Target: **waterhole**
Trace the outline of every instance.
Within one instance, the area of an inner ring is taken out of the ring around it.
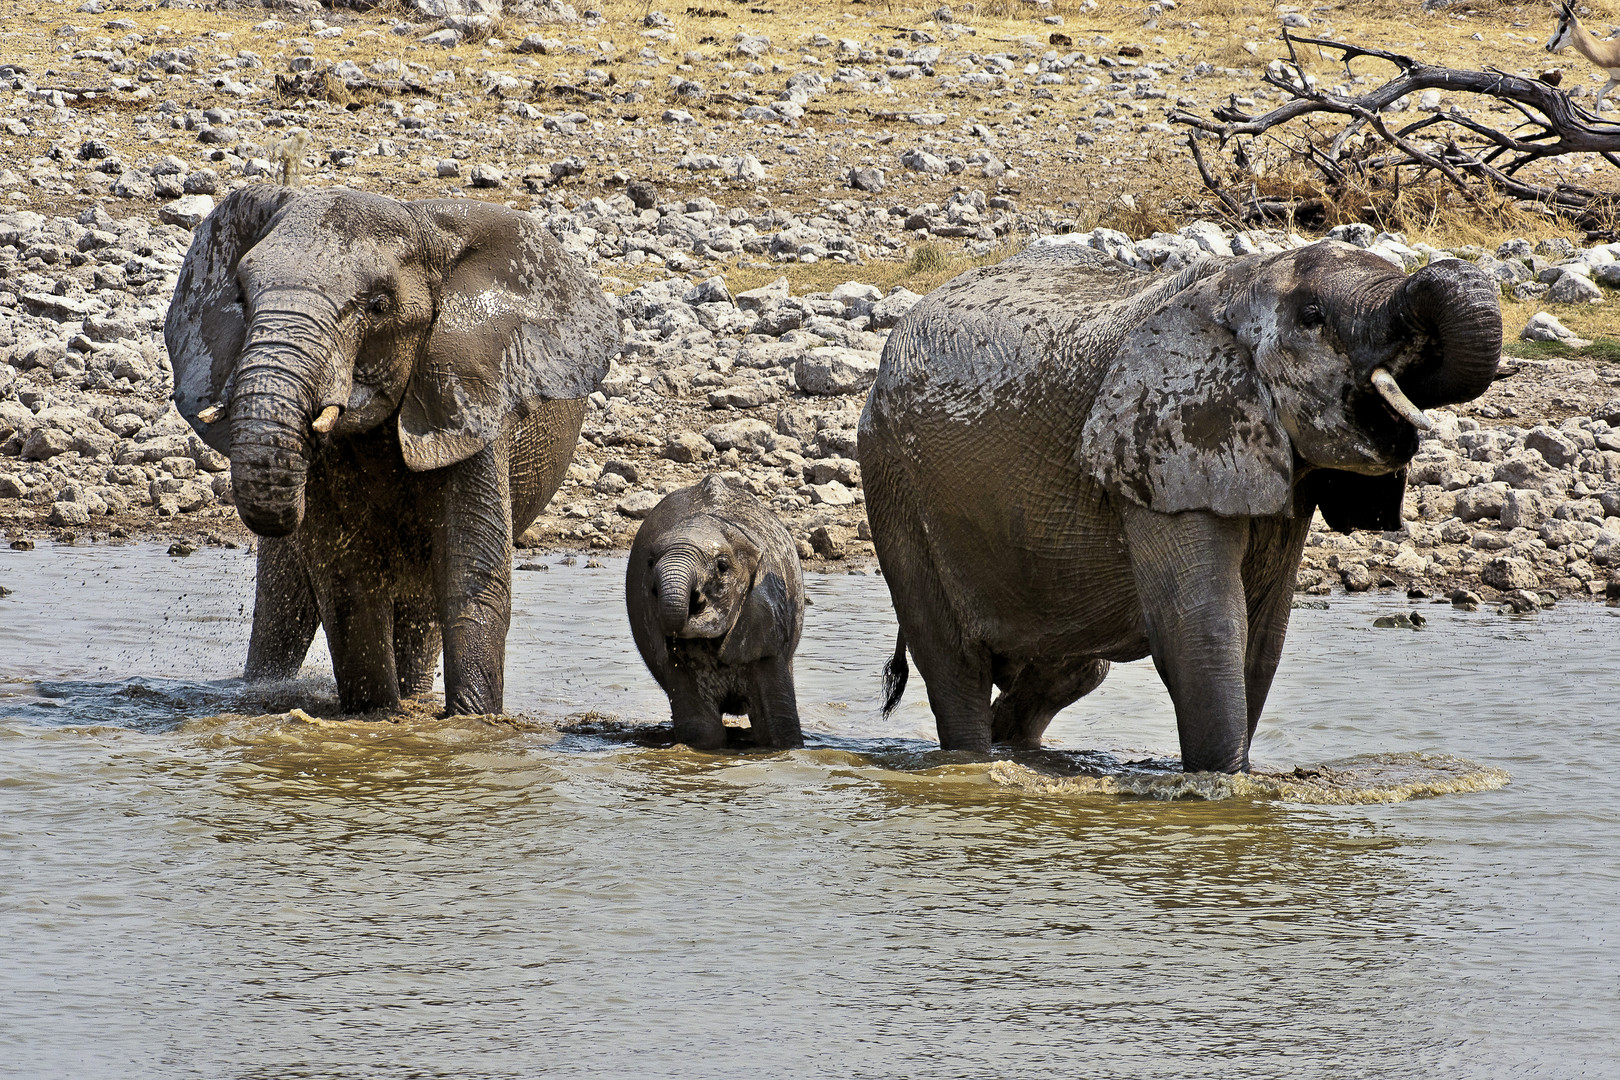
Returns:
[[[621,559],[516,573],[505,717],[439,719],[430,702],[383,723],[340,717],[320,641],[300,679],[259,687],[238,682],[252,607],[252,558],[207,548],[181,560],[140,545],[0,551],[0,750],[0,1075],[159,1077],[762,1077],[1614,1075],[1620,1008],[1620,829],[1615,828],[1615,612],[1573,603],[1523,619],[1431,607],[1423,630],[1373,628],[1409,601],[1368,596],[1296,613],[1247,778],[1185,777],[1176,768],[1173,712],[1150,663],[1118,665],[1098,691],[1057,718],[1044,751],[979,760],[939,752],[919,678],[888,721],[878,715],[878,676],[895,628],[881,577],[807,574],[811,606],[796,668],[808,746],[799,751],[698,754],[671,743],[665,702],[634,651],[623,612]]]

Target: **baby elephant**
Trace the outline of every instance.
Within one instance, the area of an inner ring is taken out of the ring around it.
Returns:
[[[625,586],[628,611],[635,642],[649,669],[669,697],[676,739],[697,749],[714,750],[726,745],[723,713],[748,715],[756,743],[793,748],[802,744],[792,671],[793,655],[800,639],[805,605],[802,574],[795,543],[779,519],[744,490],[713,474],[699,484],[668,494],[645,519],[631,550]]]

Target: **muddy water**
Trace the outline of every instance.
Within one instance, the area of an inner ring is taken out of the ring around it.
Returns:
[[[332,687],[315,655],[304,680],[265,689],[234,683],[245,648],[252,559],[239,552],[202,551],[181,561],[144,546],[1,551],[0,736],[0,1075],[99,1077],[761,1077],[1603,1076],[1620,1074],[1620,853],[1615,612],[1573,605],[1527,620],[1430,608],[1426,630],[1372,630],[1372,617],[1403,606],[1373,597],[1299,612],[1254,756],[1270,774],[1233,784],[1187,781],[1169,771],[1174,719],[1150,665],[1128,665],[1052,727],[1053,752],[971,763],[934,751],[919,685],[889,723],[875,714],[876,676],[894,627],[881,578],[817,575],[798,671],[810,746],[799,753],[704,756],[668,745],[662,700],[634,654],[621,610],[622,561],[518,574],[506,720],[360,724],[332,718]]]

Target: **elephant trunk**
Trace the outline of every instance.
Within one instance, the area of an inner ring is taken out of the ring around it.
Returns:
[[[682,545],[672,549],[660,558],[657,567],[657,589],[659,621],[664,634],[670,636],[677,634],[684,628],[693,609],[695,586],[700,579],[699,568],[701,554],[694,546]]]
[[[338,354],[328,327],[300,312],[261,312],[254,319],[238,363],[230,402],[232,481],[234,497],[243,522],[256,533],[269,537],[289,535],[302,522],[305,482],[313,450],[311,424],[334,382],[332,358]]]
[[[1405,326],[1424,341],[1420,356],[1396,374],[1402,391],[1421,409],[1466,401],[1481,395],[1490,385],[1500,358],[1502,326],[1498,286],[1491,277],[1470,263],[1449,259],[1428,265],[1406,278],[1391,299],[1391,323]]]

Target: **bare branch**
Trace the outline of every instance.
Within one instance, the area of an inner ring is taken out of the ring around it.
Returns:
[[[1296,37],[1285,31],[1281,35],[1288,57],[1271,65],[1262,81],[1287,93],[1291,99],[1256,117],[1237,109],[1235,99],[1206,117],[1171,110],[1169,120],[1216,136],[1222,148],[1240,136],[1266,137],[1322,175],[1330,194],[1345,185],[1351,175],[1375,177],[1386,169],[1393,184],[1399,192],[1403,170],[1439,174],[1467,200],[1479,207],[1482,185],[1592,221],[1620,207],[1620,194],[1596,191],[1565,183],[1535,184],[1515,176],[1529,164],[1566,154],[1591,153],[1620,169],[1620,123],[1610,122],[1573,104],[1568,94],[1542,82],[1496,70],[1480,71],[1446,68],[1385,50],[1323,39]],[[1524,120],[1507,132],[1457,109],[1418,119],[1392,132],[1384,117],[1385,112],[1412,94],[1432,89],[1504,102]],[[1299,44],[1335,51],[1348,74],[1353,60],[1364,57],[1393,65],[1395,76],[1360,95],[1334,94],[1311,84],[1298,51]],[[1247,220],[1273,215],[1279,208],[1322,200],[1251,195],[1245,202],[1222,189],[1195,142],[1189,140],[1205,183],[1232,212]],[[1296,144],[1277,137],[1294,120],[1304,120],[1304,130]],[[1438,138],[1415,140],[1414,134],[1435,128]],[[1351,148],[1352,137],[1365,132],[1368,145]],[[1372,153],[1374,134],[1388,151]],[[1313,121],[1337,117],[1324,127]],[[1240,143],[1234,152],[1246,157]]]

